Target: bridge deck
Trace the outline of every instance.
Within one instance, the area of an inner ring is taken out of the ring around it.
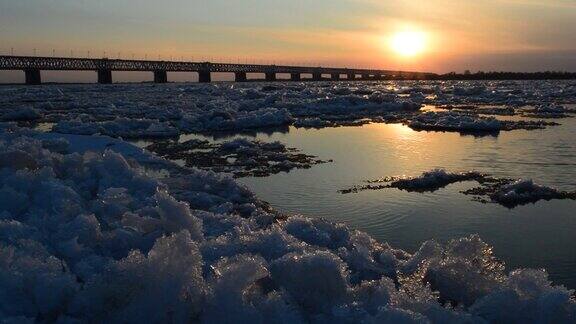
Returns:
[[[235,72],[258,73],[274,72],[275,73],[315,73],[320,72],[324,74],[333,74],[337,73],[342,74],[362,74],[381,75],[399,73],[416,73],[414,72],[403,72],[386,70],[368,69],[358,69],[327,67],[316,67],[273,65],[239,64],[227,63],[195,62],[165,61],[108,59],[80,58],[46,57],[24,56],[0,56],[0,70],[22,70],[29,69],[52,70],[87,70],[94,71],[98,70],[129,71],[152,71],[159,70],[173,72],[195,72],[199,71],[222,72]]]
[[[110,71],[154,71],[158,82],[166,82],[165,72],[199,72],[201,82],[210,82],[209,74],[215,72],[228,72],[237,74],[237,80],[242,81],[246,80],[245,73],[265,73],[267,80],[275,80],[275,74],[280,73],[292,74],[292,80],[300,80],[299,74],[312,74],[314,80],[320,80],[322,74],[330,74],[333,80],[339,80],[342,73],[355,79],[357,75],[362,75],[365,79],[371,76],[378,78],[389,76],[410,76],[414,78],[425,78],[429,73],[368,69],[360,69],[332,67],[319,67],[297,66],[244,64],[201,62],[162,61],[146,60],[133,60],[111,59],[48,57],[26,56],[0,56],[0,70],[22,70],[27,71],[27,84],[40,84],[40,76],[39,71],[43,70],[78,71],[99,71],[99,83],[111,83]]]

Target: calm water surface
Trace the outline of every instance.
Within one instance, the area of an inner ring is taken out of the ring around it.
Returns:
[[[288,133],[258,134],[257,138],[267,141],[277,140],[323,159],[334,159],[333,163],[319,165],[307,170],[297,170],[264,178],[244,178],[240,180],[275,208],[288,213],[297,213],[345,223],[352,227],[369,233],[378,240],[388,242],[393,246],[414,252],[426,240],[434,239],[441,242],[475,233],[492,245],[497,256],[506,262],[508,269],[521,267],[546,268],[554,282],[576,288],[576,201],[544,201],[510,210],[499,205],[474,202],[458,191],[474,187],[475,183],[454,184],[433,193],[412,193],[391,189],[343,195],[336,191],[371,179],[394,175],[415,175],[434,168],[444,168],[451,171],[480,170],[496,176],[518,178],[533,178],[536,182],[566,190],[576,190],[576,118],[559,120],[563,125],[543,130],[502,132],[499,136],[477,137],[438,132],[418,132],[398,124],[372,124],[359,127],[326,128],[318,130],[290,128]]]

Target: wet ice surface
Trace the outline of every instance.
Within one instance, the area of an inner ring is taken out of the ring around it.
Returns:
[[[501,178],[534,178],[546,186],[568,191],[575,189],[575,124],[572,118],[562,119],[562,125],[533,130],[513,130],[487,136],[462,136],[456,132],[418,132],[400,124],[370,124],[359,127],[324,127],[363,124],[368,120],[406,123],[420,115],[412,100],[441,105],[505,105],[516,112],[545,102],[568,106],[575,96],[573,83],[504,83],[299,84],[251,85],[225,90],[230,84],[217,85],[12,87],[2,88],[2,120],[18,120],[21,127],[59,123],[58,131],[87,134],[99,133],[124,138],[175,137],[189,131],[248,130],[264,126],[285,127],[284,132],[256,133],[256,139],[270,144],[275,141],[321,157],[334,158],[334,162],[264,177],[234,180],[221,174],[179,167],[124,142],[105,137],[47,134],[19,130],[16,124],[0,124],[0,200],[0,317],[13,321],[101,321],[306,322],[542,322],[573,322],[576,306],[568,290],[554,285],[560,283],[575,287],[574,201],[543,201],[510,210],[494,204],[482,205],[458,194],[473,187],[457,182],[428,194],[403,191],[364,191],[355,195],[340,195],[335,190],[386,174],[419,174],[429,169],[474,170]],[[505,191],[519,193],[536,186],[527,182],[513,184]],[[549,270],[552,285],[544,270],[510,270],[526,267]],[[218,142],[231,140],[215,134]],[[29,107],[20,115],[17,107]]]

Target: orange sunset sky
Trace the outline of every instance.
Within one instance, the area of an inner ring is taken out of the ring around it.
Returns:
[[[76,56],[106,57],[200,60],[289,64],[303,64],[412,70],[436,72],[491,70],[526,71],[561,70],[576,71],[576,2],[569,0],[474,0],[387,1],[383,0],[160,0],[0,0],[0,50],[2,54]],[[12,72],[0,72],[0,82],[14,77]]]

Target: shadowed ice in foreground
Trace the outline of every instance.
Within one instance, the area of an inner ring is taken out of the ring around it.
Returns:
[[[556,322],[570,322],[576,314],[576,304],[566,288],[551,286],[544,270],[516,270],[507,274],[502,263],[493,256],[491,248],[476,235],[441,244],[426,241],[416,253],[410,254],[374,240],[364,233],[318,219],[280,215],[259,201],[252,193],[229,178],[210,172],[183,168],[119,141],[103,137],[67,136],[6,128],[0,138],[0,177],[2,184],[0,263],[2,267],[2,295],[9,296],[0,306],[2,317],[8,321],[65,320],[130,322],[145,321],[262,322],[356,321],[393,322],[504,322],[537,321],[544,317]]]

